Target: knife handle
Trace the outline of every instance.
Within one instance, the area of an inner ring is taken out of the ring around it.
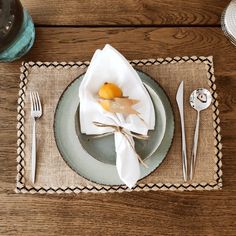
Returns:
[[[182,162],[183,176],[185,183],[187,180],[187,161],[186,144],[185,131],[184,114],[182,113],[180,113],[181,125],[181,130],[182,146]]]

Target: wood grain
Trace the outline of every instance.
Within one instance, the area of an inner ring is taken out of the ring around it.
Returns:
[[[65,2],[64,0],[46,0],[48,1],[40,0],[35,1],[29,0],[22,0],[23,4],[30,12],[36,24],[45,25],[77,25],[81,26],[88,25],[98,26],[105,25],[184,25],[209,25],[220,24],[220,18],[223,10],[230,1],[228,0],[206,0],[202,1],[196,0],[187,1],[183,0],[137,0],[128,0],[124,1],[120,0],[113,0],[109,1],[99,0],[90,0],[86,1],[80,0],[69,0]]]
[[[157,28],[153,27],[147,28],[88,28],[38,27],[35,45],[28,55],[21,60],[62,61],[89,60],[95,49],[103,47],[105,43],[110,43],[119,50],[129,59],[182,56],[187,55],[213,55],[214,59],[220,106],[220,113],[223,141],[223,181],[224,186],[222,191],[181,192],[137,192],[117,194],[42,195],[14,194],[16,168],[16,106],[18,87],[20,62],[0,64],[0,181],[0,235],[99,235],[215,235],[236,235],[236,144],[235,140],[236,132],[236,63],[236,48],[228,42],[219,28],[200,28],[196,27],[172,28]]]

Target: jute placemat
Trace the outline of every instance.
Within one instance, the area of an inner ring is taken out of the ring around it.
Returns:
[[[60,96],[66,87],[77,77],[86,71],[90,62],[60,62],[33,62],[23,63],[21,69],[19,97],[18,101],[17,132],[18,139],[17,143],[18,147],[17,152],[17,184],[16,191],[23,193],[48,193],[113,192],[148,190],[207,190],[220,189],[222,186],[222,173],[221,168],[222,164],[221,160],[222,156],[221,149],[220,122],[212,57],[194,57],[180,57],[161,59],[136,60],[129,62],[135,67],[147,73],[163,87],[170,99],[173,108],[175,119],[175,132],[172,145],[163,163],[151,174],[142,180],[131,190],[124,185],[116,186],[105,186],[96,184],[89,181],[78,175],[69,168],[63,160],[58,151],[54,140],[53,123],[55,109]],[[212,109],[205,110],[201,115],[200,136],[198,150],[198,157],[195,176],[192,182],[184,183],[182,176],[181,147],[181,137],[179,115],[175,99],[177,88],[181,80],[185,80],[185,111],[186,133],[188,156],[190,156],[196,117],[196,112],[189,106],[189,96],[192,91],[199,87],[203,87],[207,88],[211,91],[213,98]],[[31,125],[29,91],[37,90],[42,100],[44,114],[37,123],[37,182],[32,185],[31,178]]]

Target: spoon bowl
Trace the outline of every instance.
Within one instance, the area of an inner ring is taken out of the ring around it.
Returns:
[[[198,88],[191,93],[190,98],[190,104],[195,110],[200,111],[207,109],[210,106],[212,99],[211,93],[206,89],[204,88]]]
[[[195,90],[194,90],[190,96],[190,105],[196,110],[200,112],[201,111],[208,108],[210,105],[212,101],[212,97],[210,92],[207,89],[203,88],[199,88]]]

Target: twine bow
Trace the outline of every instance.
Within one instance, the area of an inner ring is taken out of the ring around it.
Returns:
[[[118,132],[122,133],[129,143],[132,148],[135,152],[137,156],[137,157],[141,164],[143,164],[147,169],[148,167],[137,153],[133,145],[130,141],[129,136],[142,140],[145,140],[149,138],[149,136],[147,135],[140,134],[133,132],[130,131],[120,126],[113,125],[101,123],[99,122],[94,122],[92,123],[98,127],[106,127],[111,128],[114,130],[110,132],[109,132],[99,135],[95,135],[94,138],[98,138],[107,136],[112,134],[116,132]]]

